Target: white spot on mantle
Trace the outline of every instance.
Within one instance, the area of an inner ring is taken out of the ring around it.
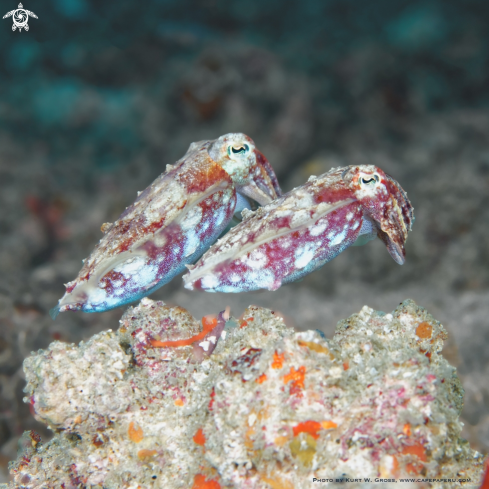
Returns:
[[[345,239],[347,234],[347,230],[344,229],[343,231],[339,233],[330,241],[330,245],[334,246],[342,243]]]
[[[295,253],[295,268],[301,269],[307,266],[314,256],[314,250],[313,246],[309,244],[310,245],[305,245],[297,249]]]

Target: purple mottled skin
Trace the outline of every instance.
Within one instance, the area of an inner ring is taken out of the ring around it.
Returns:
[[[223,238],[215,243],[194,266],[189,266],[189,273],[184,276],[185,288],[214,292],[240,292],[261,289],[277,290],[282,284],[297,280],[318,269],[351,245],[361,245],[378,236],[385,244],[396,263],[403,264],[405,259],[404,245],[413,220],[412,207],[405,193],[397,182],[373,165],[364,165],[334,169],[319,177],[311,177],[307,183],[254,212],[245,212],[245,219]]]
[[[167,166],[167,170],[139,195],[137,200],[125,210],[115,223],[102,225],[102,229],[105,234],[87,259],[75,280],[66,285],[66,292],[56,308],[50,312],[54,318],[60,311],[79,310],[86,312],[102,312],[140,299],[168,282],[192,263],[213,243],[226,227],[237,210],[242,208],[249,198],[261,204],[269,203],[281,194],[276,177],[268,161],[255,147],[254,142],[244,134],[237,133],[224,135],[216,140],[192,143],[184,157],[173,166]]]

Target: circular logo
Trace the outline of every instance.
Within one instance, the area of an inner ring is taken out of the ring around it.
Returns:
[[[17,9],[13,14],[12,19],[13,17],[13,30],[15,30],[14,26],[15,27],[20,29],[25,28],[25,30],[28,30],[28,17],[29,17],[25,9]]]

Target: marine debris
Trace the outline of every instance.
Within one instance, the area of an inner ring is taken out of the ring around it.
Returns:
[[[483,476],[484,458],[460,438],[461,424],[458,419],[463,403],[463,391],[455,370],[440,354],[447,335],[442,325],[409,299],[389,315],[364,306],[359,313],[339,322],[333,339],[328,340],[316,331],[293,332],[275,312],[251,305],[239,320],[223,314],[198,321],[183,309],[144,299],[135,307],[130,307],[120,321],[119,330],[100,333],[78,346],[57,341],[24,360],[27,399],[37,419],[49,425],[56,435],[44,445],[33,432],[26,432],[20,457],[9,465],[13,479],[7,488],[73,488],[77,487],[195,489],[244,488],[269,489],[306,489],[358,479],[449,479],[456,482],[428,482],[424,487],[476,486]]]

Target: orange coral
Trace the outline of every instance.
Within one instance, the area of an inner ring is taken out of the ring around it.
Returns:
[[[413,455],[417,457],[420,462],[426,462],[427,458],[424,446],[418,442],[414,444],[404,447],[401,453],[404,455]],[[409,473],[413,473],[418,474],[421,469],[419,462],[406,463],[406,471]]]
[[[275,352],[273,357],[272,368],[275,369],[281,369],[283,366],[283,364],[285,353],[278,354],[275,350]]]
[[[293,432],[294,436],[298,436],[299,434],[304,432],[309,434],[315,439],[319,438],[319,434],[317,433],[322,427],[320,423],[312,420],[307,420],[309,421],[302,422],[297,425],[293,427]]]
[[[192,489],[221,489],[221,485],[215,480],[206,480],[206,477],[202,474],[197,474],[194,478],[194,483],[192,487]]]
[[[294,385],[300,388],[304,388],[304,383],[305,379],[306,367],[302,366],[297,369],[291,367],[290,372],[283,377],[284,385],[292,381]]]
[[[155,348],[174,347],[188,346],[204,338],[208,333],[214,329],[218,322],[216,316],[204,316],[202,319],[203,331],[189,338],[185,339],[172,341],[168,341],[150,340],[150,344]]]
[[[430,338],[432,335],[432,331],[433,329],[431,325],[427,322],[421,322],[416,329],[416,334],[419,338],[423,339]]]
[[[246,327],[250,321],[251,322],[254,321],[254,318],[250,317],[245,319],[241,322],[240,327],[241,328]]]
[[[267,375],[263,373],[263,374],[260,375],[256,380],[257,383],[261,384],[265,381],[267,380]]]
[[[306,369],[303,365],[297,369],[291,367],[290,372],[283,377],[284,384],[291,382],[289,390],[291,396],[303,397],[302,389],[304,388],[304,384]]]
[[[132,421],[129,425],[128,431],[128,435],[131,440],[136,443],[140,443],[143,439],[144,438],[144,434],[142,428],[137,425],[133,422]]]
[[[218,320],[217,319],[214,315],[207,315],[202,318],[202,323],[204,331],[210,332],[217,324]]]
[[[137,455],[140,460],[143,460],[148,459],[152,457],[157,454],[157,451],[155,450],[143,449],[138,451]]]
[[[330,429],[337,428],[338,425],[334,422],[329,420],[325,420],[327,421],[322,421],[321,424],[322,428],[326,430]]]
[[[414,455],[418,457],[421,461],[425,462],[427,459],[424,446],[420,443],[419,442],[412,445],[407,446],[401,451],[405,455]]]
[[[202,428],[199,428],[195,434],[193,438],[193,440],[196,444],[201,445],[205,445],[206,439],[204,434]]]

